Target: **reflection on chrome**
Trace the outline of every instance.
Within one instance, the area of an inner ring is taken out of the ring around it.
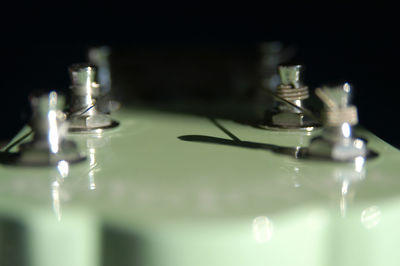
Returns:
[[[341,127],[341,130],[343,137],[348,138],[351,136],[351,128],[349,123],[343,123]]]
[[[370,206],[362,211],[361,216],[361,222],[363,226],[367,229],[371,229],[375,227],[380,223],[381,219],[381,213],[380,209],[376,206]]]
[[[350,87],[349,83],[346,82],[343,86],[343,90],[347,93],[350,93],[351,88]],[[345,104],[344,102],[343,104]]]
[[[49,93],[49,110],[47,115],[48,119],[48,129],[49,133],[48,136],[48,140],[50,147],[52,153],[57,153],[59,148],[58,146],[59,144],[59,138],[57,121],[57,117],[56,113],[57,109],[57,92],[53,91]]]
[[[59,147],[61,140],[65,134],[67,127],[65,123],[65,114],[60,111],[60,101],[58,98],[58,94],[54,90],[49,93],[47,118],[48,124],[48,141],[50,148],[51,153],[55,154],[59,152],[60,148]]]
[[[252,225],[253,232],[253,236],[256,242],[259,243],[265,243],[271,240],[273,234],[274,228],[273,229],[273,224],[268,217],[264,216],[259,216],[254,219]]]
[[[50,147],[52,153],[57,153],[59,148],[59,138],[57,124],[56,116],[56,112],[53,110],[52,110],[48,112],[49,129],[48,140]]]
[[[54,214],[55,214],[58,221],[61,221],[62,212],[61,211],[60,192],[60,183],[56,180],[57,181],[53,181],[51,185],[51,191],[53,210]]]

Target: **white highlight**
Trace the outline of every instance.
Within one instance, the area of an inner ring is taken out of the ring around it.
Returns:
[[[48,113],[49,131],[48,137],[48,141],[50,145],[51,152],[53,153],[57,153],[59,150],[59,137],[57,125],[57,120],[56,111],[52,110],[51,109]]]
[[[55,214],[58,221],[61,221],[62,214],[61,210],[60,195],[60,184],[57,182],[59,181],[54,181],[51,185],[52,202],[54,214]]]
[[[362,149],[364,145],[364,142],[363,141],[359,139],[355,139],[354,142],[354,146],[359,149]]]
[[[90,160],[89,165],[90,165],[89,176],[89,189],[91,190],[95,190],[96,188],[96,186],[94,172],[97,165],[96,160],[96,151],[94,148],[90,148],[89,151],[89,156]]]
[[[361,222],[363,226],[367,229],[371,229],[375,227],[380,223],[381,219],[381,213],[380,209],[376,206],[370,206],[362,211],[361,216]]]
[[[349,138],[351,134],[351,128],[349,123],[343,123],[341,127],[341,129],[342,133],[345,138]]]
[[[57,121],[57,110],[56,112],[57,104],[57,94],[55,91],[51,91],[49,95],[49,110],[47,115],[48,117],[48,123],[49,129],[48,140],[50,147],[51,152],[56,154],[59,150],[59,135]]]
[[[365,162],[365,157],[361,156],[359,156],[355,158],[355,171],[359,173],[361,173],[363,171]]]
[[[347,93],[351,92],[350,91],[350,87],[349,83],[345,83],[343,86],[344,91]]]
[[[58,170],[61,176],[62,177],[64,178],[68,176],[69,172],[69,163],[67,161],[63,160],[62,160],[58,162],[57,167]]]
[[[269,241],[272,237],[274,229],[273,227],[273,223],[265,216],[258,216],[260,217],[256,217],[253,221],[253,236],[256,242],[259,243],[264,243]]]

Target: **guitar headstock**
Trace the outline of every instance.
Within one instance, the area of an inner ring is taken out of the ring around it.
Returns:
[[[397,229],[399,180],[397,162],[400,158],[398,151],[363,128],[357,127],[357,111],[351,103],[351,87],[346,83],[338,87],[317,89],[316,94],[325,105],[317,114],[307,107],[308,96],[314,96],[314,90],[303,84],[300,65],[282,65],[276,69],[282,79],[275,90],[267,92],[273,105],[262,107],[262,122],[252,123],[220,115],[206,115],[200,112],[182,113],[182,105],[191,110],[197,107],[210,111],[225,109],[225,105],[218,103],[217,109],[212,103],[196,105],[189,102],[167,108],[122,104],[122,108],[114,112],[94,105],[100,102],[108,106],[111,99],[102,94],[102,84],[96,80],[93,67],[86,64],[71,70],[70,106],[65,108],[56,104],[54,91],[43,98],[44,113],[32,125],[33,133],[25,137],[31,128],[26,127],[3,152],[24,154],[24,146],[38,136],[54,159],[46,166],[34,167],[22,164],[0,166],[0,217],[8,217],[0,220],[0,244],[5,242],[1,233],[11,226],[24,228],[11,236],[19,239],[32,257],[32,263],[43,266],[64,263],[68,265],[91,265],[121,263],[129,265],[222,265],[293,264],[320,265],[331,261],[330,250],[346,265],[361,261],[369,263],[372,254],[348,256],[349,248],[371,249],[378,243],[384,247],[377,251],[380,257],[391,260],[396,257],[396,246],[391,244],[392,235]],[[70,160],[51,148],[56,137],[68,141],[82,160]],[[56,136],[52,111],[66,111],[64,119],[70,130]],[[82,122],[102,116],[104,125],[91,126]],[[235,103],[237,113],[249,107]],[[71,130],[71,125],[78,126],[80,130]],[[113,121],[118,121],[118,126],[111,126]],[[368,150],[376,152],[372,157]],[[57,254],[67,254],[61,258]]]

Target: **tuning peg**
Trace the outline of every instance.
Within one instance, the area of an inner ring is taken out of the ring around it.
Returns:
[[[281,85],[285,86],[289,86],[293,88],[299,88],[303,87],[301,78],[303,67],[302,65],[282,65],[278,67],[279,74],[281,81]],[[303,98],[305,99],[309,96],[305,97]]]
[[[66,122],[66,116],[62,111],[66,99],[55,91],[51,91],[48,93],[44,93],[36,95],[32,95],[30,99],[33,113],[30,123],[33,134],[33,139],[29,142],[20,145],[19,148],[20,153],[17,159],[17,163],[32,165],[52,165],[56,164],[60,161],[65,161],[71,163],[83,160],[85,157],[81,155],[75,143],[65,139],[68,126]]]
[[[111,48],[107,46],[101,46],[97,47],[93,47],[88,50],[88,58],[89,62],[97,67],[97,75],[98,81],[100,85],[100,98],[97,102],[97,109],[101,112],[107,114],[117,111],[120,107],[120,102],[112,98],[112,83],[111,68],[110,59],[112,52]]]
[[[97,100],[100,95],[100,87],[96,80],[96,67],[89,64],[75,64],[70,67],[69,71],[72,83],[70,87],[71,94],[69,114],[69,131],[90,131],[114,127],[118,125],[118,123],[112,120],[110,116],[99,111],[97,104]]]
[[[278,70],[281,81],[277,88],[276,93],[273,94],[276,100],[276,104],[275,108],[266,112],[265,119],[263,126],[267,128],[290,129],[297,129],[310,131],[319,126],[319,124],[309,111],[304,108],[304,101],[309,98],[309,90],[307,86],[303,85],[302,80],[303,65],[279,65]]]
[[[365,157],[367,153],[366,143],[361,139],[353,137],[353,126],[358,124],[358,115],[356,106],[350,104],[352,93],[351,87],[347,82],[341,85],[332,87],[325,87],[316,89],[317,96],[321,99],[324,104],[324,109],[322,114],[324,126],[324,129],[321,136],[312,139],[308,151],[310,155],[315,156],[328,158],[340,161],[346,161],[354,159],[360,156]]]

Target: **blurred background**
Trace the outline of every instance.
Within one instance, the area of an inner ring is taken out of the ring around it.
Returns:
[[[2,18],[1,55],[2,95],[0,108],[2,121],[0,140],[4,144],[26,123],[30,114],[28,96],[32,90],[54,88],[66,92],[69,85],[68,68],[71,64],[88,61],[88,50],[93,47],[106,46],[110,48],[110,63],[113,86],[113,97],[129,104],[149,105],[155,108],[164,108],[166,102],[180,103],[184,106],[195,101],[201,110],[191,110],[186,107],[174,107],[175,112],[218,112],[217,116],[231,118],[229,114],[256,104],[263,104],[262,88],[276,84],[276,65],[285,62],[294,62],[306,65],[304,81],[312,90],[321,85],[347,81],[354,86],[354,102],[359,107],[360,124],[399,149],[400,143],[397,132],[398,110],[397,106],[398,86],[397,62],[399,45],[396,18],[390,6],[378,6],[298,2],[294,3],[264,2],[260,5],[239,3],[171,2],[142,2],[126,4],[114,3],[84,2],[57,2],[54,6],[35,3],[3,8],[7,16]],[[227,102],[231,105],[221,105]]]

